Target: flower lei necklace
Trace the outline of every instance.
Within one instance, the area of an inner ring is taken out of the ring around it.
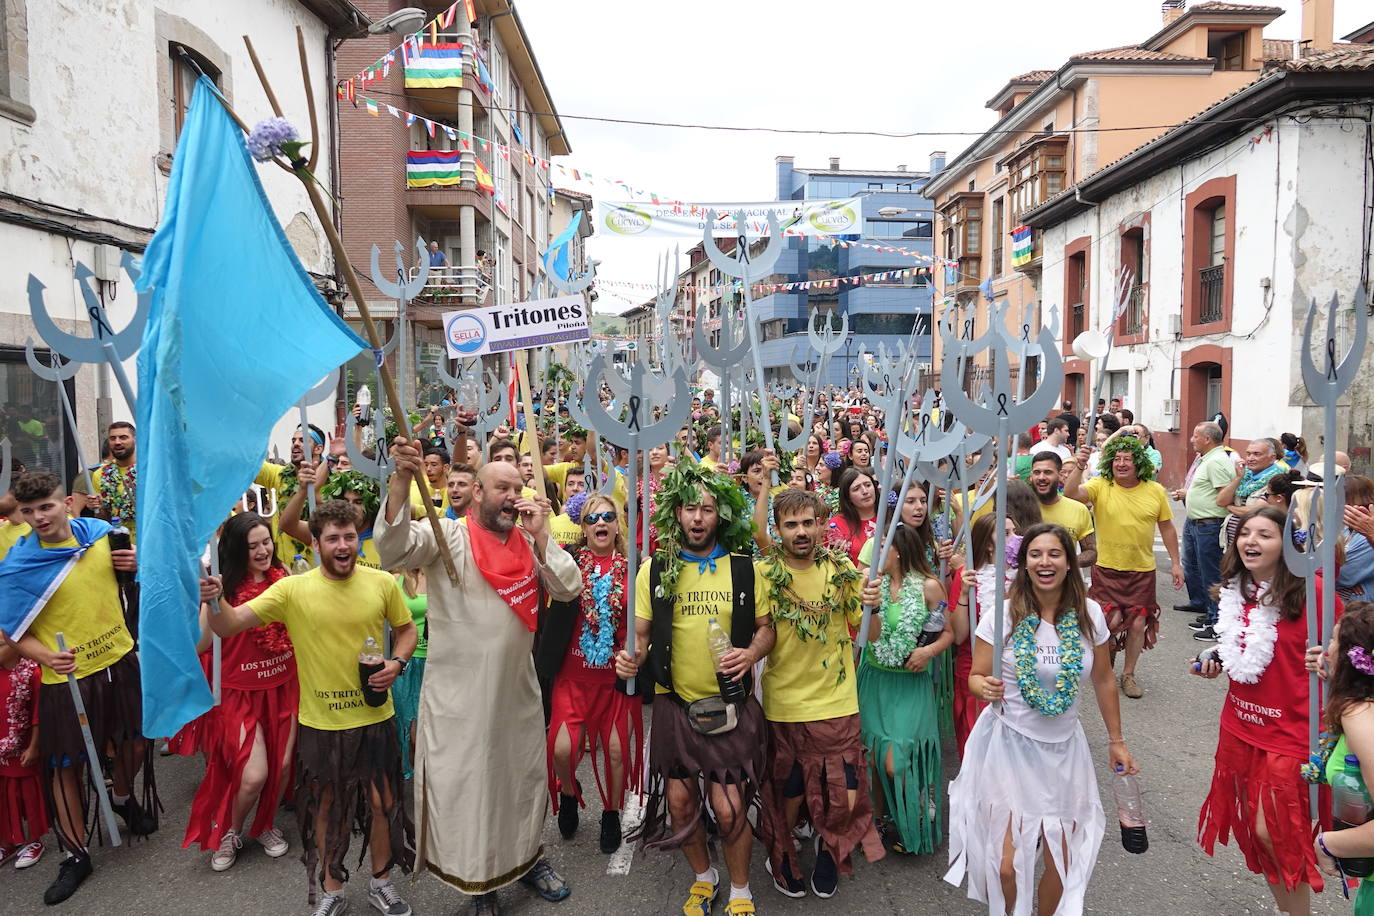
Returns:
[[[828,580],[820,602],[828,611],[823,618],[803,611],[800,598],[792,588],[793,574],[781,558],[781,546],[775,543],[760,570],[769,585],[769,602],[774,622],[790,622],[799,641],[815,639],[823,643],[830,642],[826,629],[830,617],[836,613],[845,621],[858,607],[860,573],[850,562],[846,551],[823,546],[816,547],[815,566],[829,565],[833,571]],[[830,671],[833,659],[838,659],[836,684],[843,683],[846,673],[843,657],[851,643],[847,626],[836,641],[832,657],[821,660],[823,668]]]
[[[1046,716],[1053,717],[1064,714],[1074,703],[1078,693],[1083,667],[1084,648],[1076,612],[1071,608],[1060,611],[1055,626],[1060,642],[1060,663],[1053,694],[1046,691],[1037,675],[1038,646],[1036,635],[1042,619],[1034,613],[1020,622],[1014,630],[1011,637],[1018,688],[1027,705]]]
[[[1263,601],[1269,584],[1261,582],[1254,595],[1253,606],[1248,608],[1240,588],[1232,583],[1226,583],[1220,592],[1218,603],[1218,619],[1216,630],[1219,636],[1218,653],[1224,669],[1230,678],[1241,683],[1252,684],[1259,681],[1272,660],[1277,637],[1278,608]]]
[[[13,683],[6,710],[5,734],[0,735],[0,761],[17,756],[23,749],[30,736],[32,701],[32,672],[37,663],[21,657],[15,668],[7,674],[0,670],[0,676],[9,676]]]
[[[118,521],[133,520],[136,502],[136,466],[122,468],[116,463],[111,461],[101,465],[99,473],[101,497],[107,507],[111,519]],[[123,483],[122,493],[120,487]]]
[[[594,554],[584,548],[578,552],[577,560],[582,573],[583,584],[581,603],[584,622],[579,639],[579,647],[589,667],[604,667],[610,660],[614,641],[624,610],[627,563],[625,558],[618,554],[613,555],[611,568],[598,575]]]
[[[930,614],[924,598],[924,578],[918,575],[910,574],[904,577],[895,600],[902,608],[896,624],[892,627],[883,626],[880,638],[871,644],[871,649],[875,660],[885,667],[895,669],[903,668],[907,659],[915,649],[922,629]],[[880,593],[884,608],[894,602],[891,592],[891,575],[884,574],[880,581]]]

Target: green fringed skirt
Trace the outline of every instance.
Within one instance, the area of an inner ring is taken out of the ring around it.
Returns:
[[[857,675],[861,731],[873,770],[873,786],[880,790],[889,817],[894,821],[906,851],[915,854],[934,853],[942,840],[940,783],[942,778],[940,720],[936,697],[936,685],[931,666],[919,674],[891,671],[870,664],[865,654]],[[887,775],[885,763],[891,753],[893,776]]]

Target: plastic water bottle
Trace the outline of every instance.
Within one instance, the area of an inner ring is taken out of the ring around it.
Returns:
[[[722,658],[734,648],[728,635],[721,626],[717,617],[711,617],[708,623],[707,642],[722,698],[731,703],[742,703],[746,695],[742,681],[732,678],[721,671]]]
[[[356,402],[359,409],[358,424],[364,426],[370,423],[372,419],[372,398],[370,390],[365,383],[358,389]]]
[[[1137,776],[1119,770],[1112,775],[1112,787],[1117,807],[1122,837],[1123,848],[1130,853],[1141,854],[1148,850],[1148,840],[1140,785]]]
[[[300,553],[296,553],[293,558],[291,568],[293,574],[302,574],[310,571],[311,567],[309,563]]]
[[[930,610],[926,621],[921,632],[918,636],[916,646],[923,647],[933,644],[942,634],[945,628],[948,604],[942,601],[935,607]]]
[[[371,675],[381,670],[385,663],[381,648],[373,637],[369,636],[365,640],[362,650],[359,655],[359,667],[360,681],[364,700],[370,706],[376,707],[385,704],[388,694],[388,689],[377,690],[369,686],[368,681]]]
[[[121,520],[115,519],[113,528],[107,536],[110,550],[126,550],[132,548],[132,540],[130,530],[123,525]],[[115,574],[116,580],[121,584],[128,584],[134,582],[136,574],[132,571],[116,569]]]
[[[1332,779],[1332,827],[1336,830],[1346,829],[1366,823],[1374,813],[1374,803],[1365,785],[1357,756],[1347,753],[1342,769]],[[1374,873],[1374,857],[1341,858],[1340,863],[1346,874],[1353,877],[1365,878]]]

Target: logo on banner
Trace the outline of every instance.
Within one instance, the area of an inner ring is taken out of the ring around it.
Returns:
[[[822,207],[812,211],[809,215],[809,221],[815,229],[822,233],[829,234],[848,234],[854,232],[857,221],[856,215],[850,207],[838,202],[831,202]]]
[[[460,313],[452,318],[447,324],[445,332],[452,349],[464,354],[474,353],[481,348],[486,338],[486,331],[484,323],[474,316]]]
[[[618,206],[608,211],[605,217],[605,223],[607,228],[612,231],[624,235],[635,235],[648,231],[653,221],[651,214],[639,208],[631,206]]]

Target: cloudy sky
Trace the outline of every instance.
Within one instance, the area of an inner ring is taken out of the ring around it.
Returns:
[[[564,163],[683,201],[762,201],[775,197],[774,157],[791,154],[799,167],[822,167],[836,155],[844,168],[925,170],[932,149],[956,153],[994,121],[984,104],[1012,76],[1030,69],[1056,69],[1072,53],[1141,42],[1162,25],[1159,0],[1057,0],[1033,5],[1021,0],[961,0],[945,3],[880,0],[698,0],[689,4],[640,0],[517,0],[519,12],[574,150]],[[650,282],[663,242],[593,238],[589,249],[603,279]],[[723,126],[847,132],[929,133],[907,138],[655,127],[582,120],[576,116]],[[1336,0],[1335,37],[1351,32],[1374,15],[1365,0]],[[1266,37],[1294,39],[1300,34],[1300,0],[1274,0],[1287,11],[1266,30]],[[604,287],[597,311],[619,312],[633,304],[608,293],[636,293]],[[599,182],[580,188],[599,198],[615,198],[615,189]]]

